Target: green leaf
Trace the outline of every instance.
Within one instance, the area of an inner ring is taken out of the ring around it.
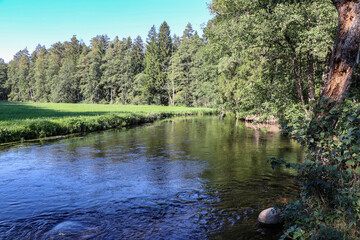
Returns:
[[[346,160],[346,164],[351,166],[355,166],[355,161],[351,160],[347,161]]]

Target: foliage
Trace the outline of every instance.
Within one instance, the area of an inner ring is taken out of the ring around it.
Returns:
[[[359,103],[360,89],[360,67],[356,68],[350,93],[356,98],[347,100],[340,105],[332,103],[330,99],[322,99],[317,107],[313,106],[319,99],[321,88],[328,77],[328,67],[337,25],[337,14],[331,0],[271,0],[212,0],[208,7],[214,16],[207,24],[202,38],[192,29],[191,24],[187,25],[182,37],[171,36],[170,27],[164,21],[158,31],[155,26],[151,28],[145,45],[139,36],[133,42],[130,37],[121,40],[117,37],[112,41],[105,35],[99,35],[93,38],[89,47],[73,36],[70,41],[54,43],[49,49],[39,45],[31,55],[26,48],[18,52],[10,63],[6,64],[0,58],[0,100],[27,102],[55,102],[120,103],[125,106],[94,105],[49,105],[0,103],[0,143],[55,135],[120,127],[175,115],[199,112],[209,113],[214,110],[169,108],[165,110],[152,106],[144,107],[137,104],[150,104],[216,107],[236,113],[237,118],[245,118],[250,115],[264,119],[275,116],[288,133],[293,134],[307,149],[307,161],[301,166],[288,164],[281,159],[270,159],[274,167],[282,164],[299,170],[299,179],[303,186],[300,200],[287,206],[284,214],[287,230],[284,236],[294,239],[360,239],[360,184],[359,180],[360,150]],[[28,115],[14,114],[20,108],[26,109]],[[312,111],[317,115],[310,122]]]
[[[86,102],[94,103],[98,103],[102,98],[102,87],[100,81],[102,75],[101,68],[103,61],[102,59],[108,47],[108,43],[109,39],[106,35],[99,35],[91,40],[91,45],[90,52],[86,56],[82,63],[81,68],[84,72],[80,81],[81,88],[81,92]]]
[[[164,21],[158,29],[152,25],[145,44],[139,36],[133,42],[130,37],[121,39],[117,37],[112,41],[105,35],[99,35],[93,38],[89,47],[74,36],[68,41],[54,43],[49,50],[39,45],[31,55],[26,49],[17,53],[7,67],[6,96],[11,101],[109,103],[134,104],[150,104],[218,107],[225,110],[234,112],[238,118],[245,118],[250,115],[265,119],[275,116],[284,125],[294,121],[293,112],[298,116],[310,113],[312,104],[319,95],[321,86],[327,75],[327,65],[330,55],[337,24],[336,11],[330,0],[309,1],[285,1],[213,0],[209,7],[214,16],[204,28],[204,37],[199,36],[188,23],[182,36],[171,36],[169,25]]]
[[[40,45],[30,55],[27,49],[18,52],[9,64],[0,64],[0,85],[1,99],[25,102],[68,102],[175,105],[216,107],[228,111],[234,112],[239,119],[254,115],[263,120],[274,117],[283,125],[289,125],[305,114],[310,114],[313,105],[319,97],[322,85],[327,78],[329,61],[337,24],[337,16],[335,8],[330,0],[308,1],[286,1],[214,0],[208,5],[214,17],[205,26],[203,36],[199,36],[188,23],[182,36],[171,36],[169,25],[164,21],[158,29],[154,26],[150,29],[145,45],[139,36],[133,42],[130,37],[121,39],[117,37],[111,41],[106,35],[99,35],[91,39],[91,43],[88,47],[74,36],[68,41],[55,43],[48,49]],[[352,95],[359,96],[360,68],[355,71]],[[6,72],[6,79],[2,77],[1,72]]]
[[[145,67],[144,72],[146,75],[146,81],[145,85],[147,96],[147,101],[149,105],[153,103],[157,104],[168,105],[169,97],[166,90],[166,84],[168,77],[168,70],[170,62],[171,55],[173,54],[173,44],[172,39],[170,35],[170,29],[167,23],[163,22],[159,30],[158,34],[156,30],[154,25],[149,32],[147,42],[147,46],[144,58],[144,63]]]
[[[132,43],[130,38],[124,39],[120,41],[116,38],[110,45],[103,59],[104,63],[101,65],[102,75],[102,79],[100,83],[101,84],[106,102],[114,103],[116,101],[125,104],[128,102],[128,95],[129,91],[132,87],[134,80],[132,60],[132,56],[131,47]]]
[[[341,104],[333,104],[333,100],[324,98],[314,110],[317,115],[310,121],[300,121],[293,129],[293,133],[296,138],[307,150],[305,163],[297,167],[302,188],[300,200],[290,204],[286,207],[284,215],[287,230],[283,238],[289,237],[293,239],[360,239],[360,128],[360,103],[352,99],[347,99]],[[284,161],[271,159],[273,166],[280,165]]]
[[[48,52],[45,47],[39,46],[40,48],[38,52],[35,52],[36,56],[36,60],[33,65],[34,70],[34,80],[33,78],[34,84],[34,100],[37,101],[46,101],[48,96],[44,93],[50,92],[46,89],[47,75],[47,74],[46,70],[48,66],[47,57],[49,53]]]
[[[196,77],[192,71],[195,67],[195,61],[196,55],[199,50],[203,46],[203,42],[198,35],[192,28],[191,24],[188,24],[185,30],[183,35],[182,40],[176,51],[171,58],[169,72],[169,78],[167,83],[167,87],[171,104],[172,105],[182,105],[191,106],[193,103],[193,94],[198,86],[198,84],[191,84],[196,82]]]
[[[314,102],[315,93],[319,93],[323,80],[324,71],[335,34],[337,19],[336,11],[331,2],[326,0],[316,1],[302,1],[302,5],[295,1],[256,1],[238,0],[234,1],[214,0],[210,7],[215,16],[209,23],[205,31],[205,36],[216,53],[215,58],[219,74],[217,80],[219,93],[221,97],[223,108],[239,113],[241,118],[247,115],[262,115],[269,116],[274,115],[280,118],[280,114],[291,105],[300,103],[304,113],[309,111],[308,105]]]
[[[78,84],[76,84],[76,80],[75,76],[76,72],[76,66],[72,59],[64,59],[62,66],[60,70],[59,74],[56,79],[56,84],[54,87],[54,91],[52,91],[52,93],[51,98],[52,102],[75,102],[77,97],[76,92],[78,88]]]
[[[17,101],[29,101],[31,92],[29,90],[29,83],[28,78],[30,62],[29,53],[27,49],[25,49],[15,54],[14,60],[9,63],[8,68],[8,80],[6,83],[6,87],[10,89],[11,91],[8,97],[10,100]]]

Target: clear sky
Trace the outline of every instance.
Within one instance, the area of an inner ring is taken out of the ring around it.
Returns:
[[[75,34],[79,40],[89,44],[91,38],[101,34],[107,34],[111,40],[116,36],[123,37],[131,36],[133,39],[139,34],[145,42],[148,32],[153,24],[157,29],[164,20],[169,24],[172,34],[181,35],[188,22],[192,23],[194,29],[201,33],[201,24],[206,23],[211,17],[207,4],[212,0],[0,0],[0,58],[2,58],[7,62],[12,59],[15,53],[27,47],[30,53],[34,50],[37,44],[45,45],[48,48],[57,41],[63,42],[69,40]]]

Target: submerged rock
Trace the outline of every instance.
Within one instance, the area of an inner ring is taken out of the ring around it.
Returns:
[[[267,225],[278,225],[282,222],[281,221],[280,211],[275,209],[276,208],[271,207],[271,208],[266,209],[261,212],[258,217],[258,221],[260,224]]]
[[[99,227],[89,226],[87,226],[81,223],[72,221],[66,221],[58,224],[49,231],[43,236],[43,239],[62,240],[69,239],[75,239],[84,240],[92,238],[99,234],[101,230]]]

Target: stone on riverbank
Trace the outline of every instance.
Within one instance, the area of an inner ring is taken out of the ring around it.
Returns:
[[[267,209],[266,209],[261,212],[258,217],[258,221],[260,224],[267,225],[277,225],[281,223],[281,221],[280,210],[276,210],[276,209],[272,207]]]

